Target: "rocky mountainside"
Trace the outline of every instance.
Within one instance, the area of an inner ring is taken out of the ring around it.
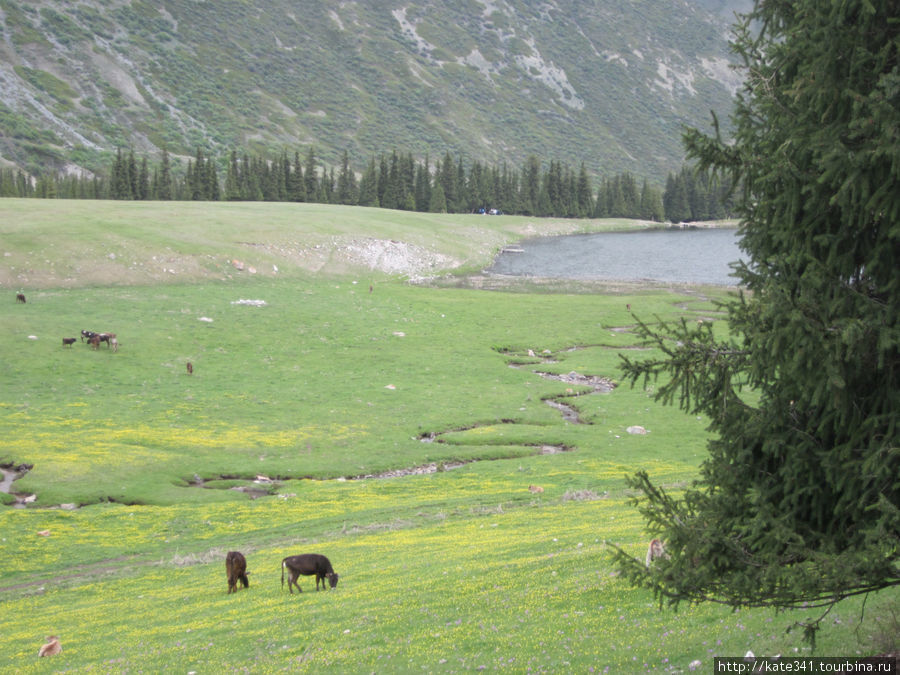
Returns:
[[[740,78],[729,66],[728,19],[744,0],[542,0],[383,0],[326,2],[295,0],[0,0],[0,165],[16,165],[28,170],[104,168],[117,146],[155,157],[163,146],[173,155],[191,156],[198,146],[208,155],[224,157],[232,149],[254,153],[291,152],[313,146],[325,163],[336,165],[345,149],[360,169],[372,155],[396,150],[434,159],[446,154],[496,163],[520,164],[529,154],[561,160],[600,175],[629,171],[661,182],[682,163],[681,126],[708,128],[711,109],[725,119]]]

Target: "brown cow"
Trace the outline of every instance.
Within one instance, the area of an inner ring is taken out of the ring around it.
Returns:
[[[40,657],[51,656],[59,654],[62,650],[58,636],[46,636],[47,643],[41,646],[38,655]]]
[[[26,302],[26,298],[24,294],[22,293],[17,293],[16,296],[16,302],[19,303],[25,304]]]
[[[92,349],[97,350],[99,346],[101,340],[100,335],[96,334],[89,338],[88,342]]]
[[[288,569],[288,583],[289,591],[293,594],[292,585],[297,587],[299,593],[303,591],[297,583],[298,575],[316,576],[316,590],[319,591],[319,583],[321,579],[323,589],[325,589],[325,579],[327,578],[332,589],[336,587],[339,575],[335,573],[328,558],[319,554],[302,554],[284,558],[282,564],[282,589],[284,584],[284,570]]]
[[[192,376],[193,370],[193,366],[191,362],[187,362],[186,365],[187,373]]]
[[[238,591],[238,582],[241,582],[244,588],[248,588],[249,584],[246,569],[246,559],[240,552],[232,551],[227,553],[225,562],[228,585],[228,594]]]

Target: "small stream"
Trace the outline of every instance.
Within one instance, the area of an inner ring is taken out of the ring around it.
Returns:
[[[0,492],[9,494],[12,493],[12,486],[14,481],[24,475],[30,468],[26,465],[14,468],[10,467],[0,467]],[[25,508],[27,501],[31,495],[22,497],[16,497],[16,501],[12,508]]]

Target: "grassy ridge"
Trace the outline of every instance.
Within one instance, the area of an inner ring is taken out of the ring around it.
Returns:
[[[652,224],[619,219],[575,220],[465,214],[430,214],[382,209],[299,203],[121,202],[113,201],[0,199],[0,230],[4,257],[0,266],[0,288],[22,289],[170,283],[222,280],[253,276],[278,277],[359,275],[367,280],[385,278],[385,260],[363,255],[366,244],[402,241],[409,246],[407,270],[387,269],[387,275],[436,273],[457,268],[478,270],[488,265],[499,248],[523,237],[642,228]],[[246,264],[241,272],[231,262],[237,260]]]
[[[607,538],[642,554],[647,539],[621,478],[641,467],[673,490],[691,480],[704,453],[705,421],[653,404],[648,391],[621,386],[604,395],[539,373],[617,376],[618,351],[634,347],[626,302],[642,317],[716,317],[708,293],[651,290],[631,295],[508,293],[412,286],[382,274],[374,282],[358,268],[316,275],[279,268],[279,275],[180,278],[144,285],[136,278],[27,289],[28,304],[0,303],[0,464],[35,464],[14,489],[37,494],[35,505],[85,504],[76,510],[0,508],[0,672],[176,670],[211,672],[227,670],[322,672],[509,670],[683,671],[697,658],[708,668],[713,655],[804,653],[798,637],[782,630],[804,613],[728,612],[713,606],[660,613],[647,595],[621,584],[603,553]],[[14,256],[29,255],[52,269],[77,256],[61,246],[94,228],[87,209],[53,225],[41,204],[16,203],[23,217],[2,222],[26,244],[4,245]],[[178,221],[166,208],[98,205],[97,223],[113,222],[122,241],[199,241],[209,224],[188,218],[175,230],[146,223]],[[343,579],[335,592],[289,596],[279,585],[279,559],[305,550],[326,553]],[[859,603],[844,603],[821,641],[820,654],[871,653],[884,601],[876,599],[860,625]],[[251,588],[234,596],[225,595],[224,553],[244,550],[251,566]],[[117,332],[120,351],[59,344],[83,327]],[[426,475],[355,479],[359,475],[459,460],[468,464]],[[403,240],[410,232],[347,211],[367,228],[349,235]],[[61,635],[64,654],[38,663],[35,654],[44,634]],[[236,233],[249,205],[223,205],[216,218]],[[311,214],[303,227],[311,233],[329,232],[345,210],[326,211],[320,223]],[[544,399],[557,399],[576,409],[584,424],[569,424]],[[467,249],[466,225],[446,221],[452,245]],[[500,240],[524,224],[484,218]],[[273,496],[254,500],[231,487],[269,489]],[[651,431],[642,437],[624,431],[636,423]],[[253,222],[274,220],[266,204]],[[233,303],[247,298],[267,301],[262,307]],[[568,452],[538,454],[545,446],[566,447]],[[271,486],[252,482],[258,474],[276,479]]]

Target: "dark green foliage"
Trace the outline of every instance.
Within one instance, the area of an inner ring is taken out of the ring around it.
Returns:
[[[377,166],[373,157],[359,181],[353,169],[349,152],[345,152],[336,175],[334,167],[320,167],[313,148],[309,148],[303,168],[297,151],[291,161],[284,150],[276,160],[232,152],[224,163],[225,179],[220,185],[217,161],[198,149],[185,168],[176,167],[174,176],[167,151],[163,151],[158,165],[151,170],[146,156],[139,163],[132,150],[125,157],[119,149],[110,166],[108,184],[88,186],[95,178],[38,176],[47,189],[28,193],[33,197],[98,198],[123,199],[265,201],[305,201],[379,207],[426,212],[526,214],[544,217],[614,217],[662,220],[661,194],[645,180],[639,196],[634,176],[624,173],[602,182],[595,209],[590,178],[583,163],[578,174],[561,161],[552,160],[544,172],[539,158],[532,156],[520,173],[505,165],[493,168],[475,160],[467,170],[461,158],[454,160],[448,151],[432,171],[429,159],[418,163],[410,153],[392,152],[390,158],[382,154]],[[616,201],[615,213],[604,208],[605,200]],[[446,196],[448,187],[453,200]]]
[[[736,137],[733,144],[692,131],[685,136],[688,150],[702,172],[710,168],[740,187],[737,208],[742,220],[742,247],[750,260],[736,269],[746,293],[726,304],[731,340],[714,333],[710,324],[641,326],[641,333],[663,353],[662,358],[639,361],[623,358],[631,382],[664,376],[656,397],[708,418],[714,435],[698,481],[675,499],[654,485],[644,473],[629,481],[644,494],[637,501],[652,531],[665,537],[671,557],[648,569],[619,550],[622,571],[670,602],[711,600],[735,606],[830,607],[842,598],[900,584],[900,261],[900,27],[894,3],[884,0],[835,3],[812,0],[758,2],[751,20],[737,28],[735,47],[746,63],[747,80],[735,111]],[[813,639],[822,616],[805,624],[806,636]]]
[[[662,200],[666,219],[672,222],[687,222],[713,220],[733,217],[734,213],[731,182],[728,178],[715,177],[706,171],[699,171],[694,167],[684,166],[678,174],[669,174]]]

